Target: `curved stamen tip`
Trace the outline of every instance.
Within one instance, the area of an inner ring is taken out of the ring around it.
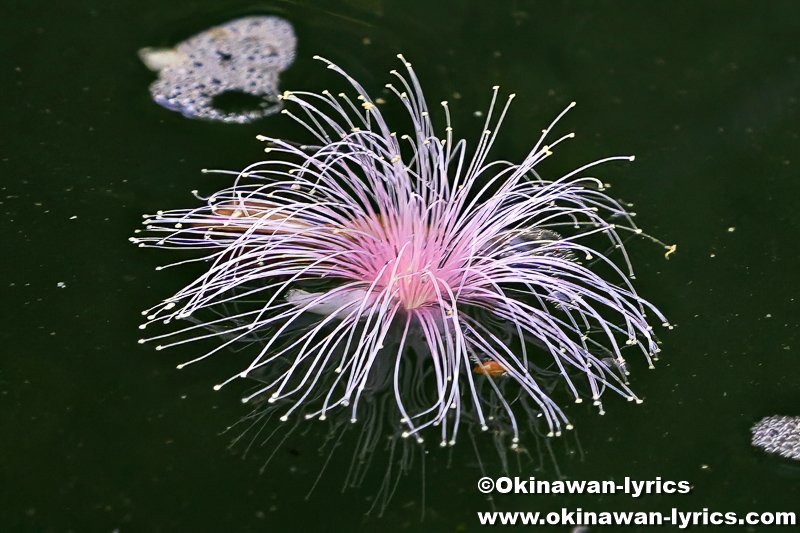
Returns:
[[[554,435],[555,435],[553,431],[549,431],[551,432],[548,432],[546,436],[549,437],[554,437]]]
[[[564,427],[568,430],[573,430],[574,428],[575,427],[571,424],[568,424]]]
[[[576,398],[575,401],[576,404],[579,404],[583,402],[583,399],[581,398]]]
[[[487,431],[489,429],[488,426],[484,424],[484,425],[481,426],[481,431]]]
[[[223,385],[222,384],[218,384],[213,387],[213,390],[218,391],[222,388]]]
[[[574,101],[572,102],[571,102],[567,108],[572,108],[576,106],[578,104]]]
[[[284,415],[280,417],[280,421],[285,422],[288,420],[288,416],[286,415]]]
[[[629,161],[633,161],[635,160],[635,156],[633,155],[632,154],[629,158]]]

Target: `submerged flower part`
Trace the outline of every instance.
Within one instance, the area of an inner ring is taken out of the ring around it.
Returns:
[[[159,73],[159,79],[150,86],[150,92],[157,103],[171,110],[180,111],[185,117],[208,119],[236,123],[245,123],[278,112],[278,75],[294,62],[296,39],[291,23],[278,17],[253,16],[235,20],[200,33],[170,49],[143,48],[139,52],[140,59],[151,69]],[[222,94],[236,91],[263,98],[259,108],[243,112],[226,112],[215,107],[213,99]]]
[[[636,293],[630,281],[634,276],[623,241],[630,235],[641,233],[624,207],[604,193],[603,183],[582,173],[597,164],[634,157],[610,157],[584,166],[554,181],[543,180],[533,169],[572,133],[546,143],[552,129],[573,103],[546,129],[521,164],[487,159],[514,95],[497,111],[497,86],[478,145],[470,158],[464,141],[454,141],[447,101],[441,104],[446,123],[444,137],[436,136],[422,90],[411,65],[401,57],[407,75],[392,71],[399,85],[386,85],[407,110],[413,128],[407,136],[391,130],[374,101],[359,84],[336,65],[321,59],[356,90],[355,100],[344,94],[287,92],[281,97],[295,106],[284,111],[313,134],[319,146],[304,146],[265,136],[271,158],[239,172],[232,186],[211,196],[201,208],[163,212],[146,217],[147,236],[132,239],[142,246],[201,249],[210,268],[199,279],[146,313],[149,322],[188,319],[196,323],[179,331],[142,340],[162,340],[159,349],[215,336],[225,342],[193,363],[241,340],[263,339],[257,356],[248,367],[219,386],[249,376],[263,385],[246,399],[269,400],[285,420],[297,414],[324,419],[334,411],[347,411],[354,422],[377,391],[388,390],[403,428],[401,435],[422,441],[425,430],[435,427],[442,446],[454,444],[462,421],[476,422],[484,431],[491,426],[510,436],[512,449],[519,441],[522,422],[541,416],[551,437],[572,426],[552,396],[552,377],[557,375],[577,403],[588,396],[602,412],[601,395],[609,389],[633,401],[642,401],[629,389],[623,350],[639,351],[650,366],[660,350],[646,315],[669,327],[661,313]],[[218,315],[215,319],[202,318],[202,311],[211,309]]]

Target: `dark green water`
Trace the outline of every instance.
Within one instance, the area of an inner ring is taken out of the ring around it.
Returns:
[[[139,47],[172,44],[210,26],[244,14],[272,12],[293,22],[300,42],[296,62],[282,77],[282,88],[320,91],[331,83],[330,73],[310,59],[316,53],[336,61],[378,96],[400,51],[413,62],[431,102],[450,99],[456,132],[472,142],[481,125],[472,112],[486,109],[493,84],[518,95],[493,155],[519,161],[552,117],[573,99],[579,103],[560,127],[578,135],[541,170],[552,175],[605,155],[635,153],[635,165],[608,165],[594,173],[614,185],[613,194],[635,203],[640,227],[679,248],[667,262],[661,250],[643,241],[632,245],[640,293],[658,305],[678,327],[663,336],[664,354],[655,372],[632,360],[632,387],[647,400],[640,407],[609,395],[602,418],[589,407],[571,410],[584,452],[583,461],[557,452],[562,473],[576,480],[667,479],[691,481],[690,495],[539,496],[509,495],[494,499],[499,510],[623,510],[800,511],[800,465],[766,456],[750,446],[749,426],[769,414],[800,415],[798,308],[800,164],[800,4],[736,2],[431,2],[366,0],[270,3],[143,1],[6,2],[0,16],[2,91],[0,158],[3,226],[2,297],[3,320],[0,380],[0,531],[478,531],[476,512],[491,508],[475,487],[480,474],[466,438],[451,462],[434,452],[426,460],[426,519],[420,524],[422,474],[416,467],[401,485],[383,519],[362,519],[384,471],[374,467],[360,489],[339,492],[350,454],[338,454],[309,501],[304,498],[325,460],[316,454],[322,435],[314,431],[283,449],[262,475],[257,471],[272,450],[258,447],[246,460],[221,432],[245,413],[236,384],[215,394],[210,387],[241,367],[225,355],[179,372],[174,365],[199,354],[193,345],[162,352],[138,344],[140,312],[191,281],[193,269],[152,270],[176,258],[165,252],[138,249],[126,241],[147,211],[195,205],[189,190],[209,192],[229,185],[218,176],[200,175],[201,167],[238,169],[262,156],[256,133],[291,137],[299,131],[280,115],[244,127],[191,121],[153,104],[146,89],[153,76],[135,57]]]

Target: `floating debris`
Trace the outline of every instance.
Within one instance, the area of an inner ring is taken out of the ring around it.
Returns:
[[[209,29],[192,37],[172,48],[142,48],[138,54],[147,67],[159,73],[159,79],[149,87],[155,102],[168,109],[181,112],[185,117],[216,120],[228,123],[246,123],[278,112],[282,106],[278,103],[278,87],[279,73],[294,63],[296,39],[291,23],[283,19],[270,16],[254,16],[239,19]],[[240,92],[262,98],[258,108],[241,112],[227,112],[214,106],[214,98],[228,92]]]
[[[753,436],[752,441],[753,446],[760,448],[769,453],[775,453],[790,459],[800,460],[800,416],[793,417],[776,415],[764,418],[752,427]]]

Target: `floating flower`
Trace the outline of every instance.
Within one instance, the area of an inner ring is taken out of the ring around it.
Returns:
[[[140,59],[151,69],[159,73],[159,79],[149,87],[155,101],[168,109],[179,111],[186,117],[208,119],[234,123],[246,123],[277,112],[281,108],[277,103],[279,74],[294,62],[296,39],[291,23],[278,17],[253,16],[235,20],[200,33],[170,49],[143,48],[139,52]],[[243,112],[226,112],[214,107],[214,98],[225,93],[238,91],[264,99],[259,108]]]
[[[577,403],[588,397],[602,412],[601,395],[610,389],[631,401],[642,402],[629,388],[623,350],[640,353],[650,366],[660,350],[647,315],[670,328],[663,315],[633,290],[633,274],[624,243],[629,235],[644,235],[623,206],[605,194],[603,182],[583,175],[586,170],[609,161],[632,161],[633,157],[617,156],[595,161],[552,181],[541,178],[533,168],[573,133],[545,142],[570,105],[550,124],[520,164],[487,159],[514,95],[498,111],[496,86],[483,131],[471,157],[464,141],[454,141],[447,101],[441,104],[446,123],[443,137],[435,133],[424,95],[412,67],[401,57],[407,75],[392,71],[400,84],[385,86],[401,101],[411,120],[411,134],[399,134],[389,127],[376,103],[358,83],[334,64],[318,57],[353,86],[356,96],[286,91],[281,98],[295,106],[283,111],[307,129],[319,145],[302,145],[264,136],[270,158],[238,172],[232,186],[210,196],[200,208],[162,212],[145,217],[146,235],[132,239],[141,246],[199,249],[209,266],[202,276],[146,313],[149,323],[185,319],[195,323],[178,331],[141,340],[160,342],[158,349],[208,338],[220,339],[220,345],[180,368],[243,342],[258,341],[258,354],[246,368],[217,387],[243,377],[261,383],[244,401],[257,401],[283,420],[323,419],[340,412],[353,422],[379,414],[401,422],[398,434],[422,442],[425,434],[437,434],[441,446],[454,445],[463,421],[494,431],[512,448],[517,448],[522,430],[538,417],[550,437],[572,427],[552,395],[555,376]]]

